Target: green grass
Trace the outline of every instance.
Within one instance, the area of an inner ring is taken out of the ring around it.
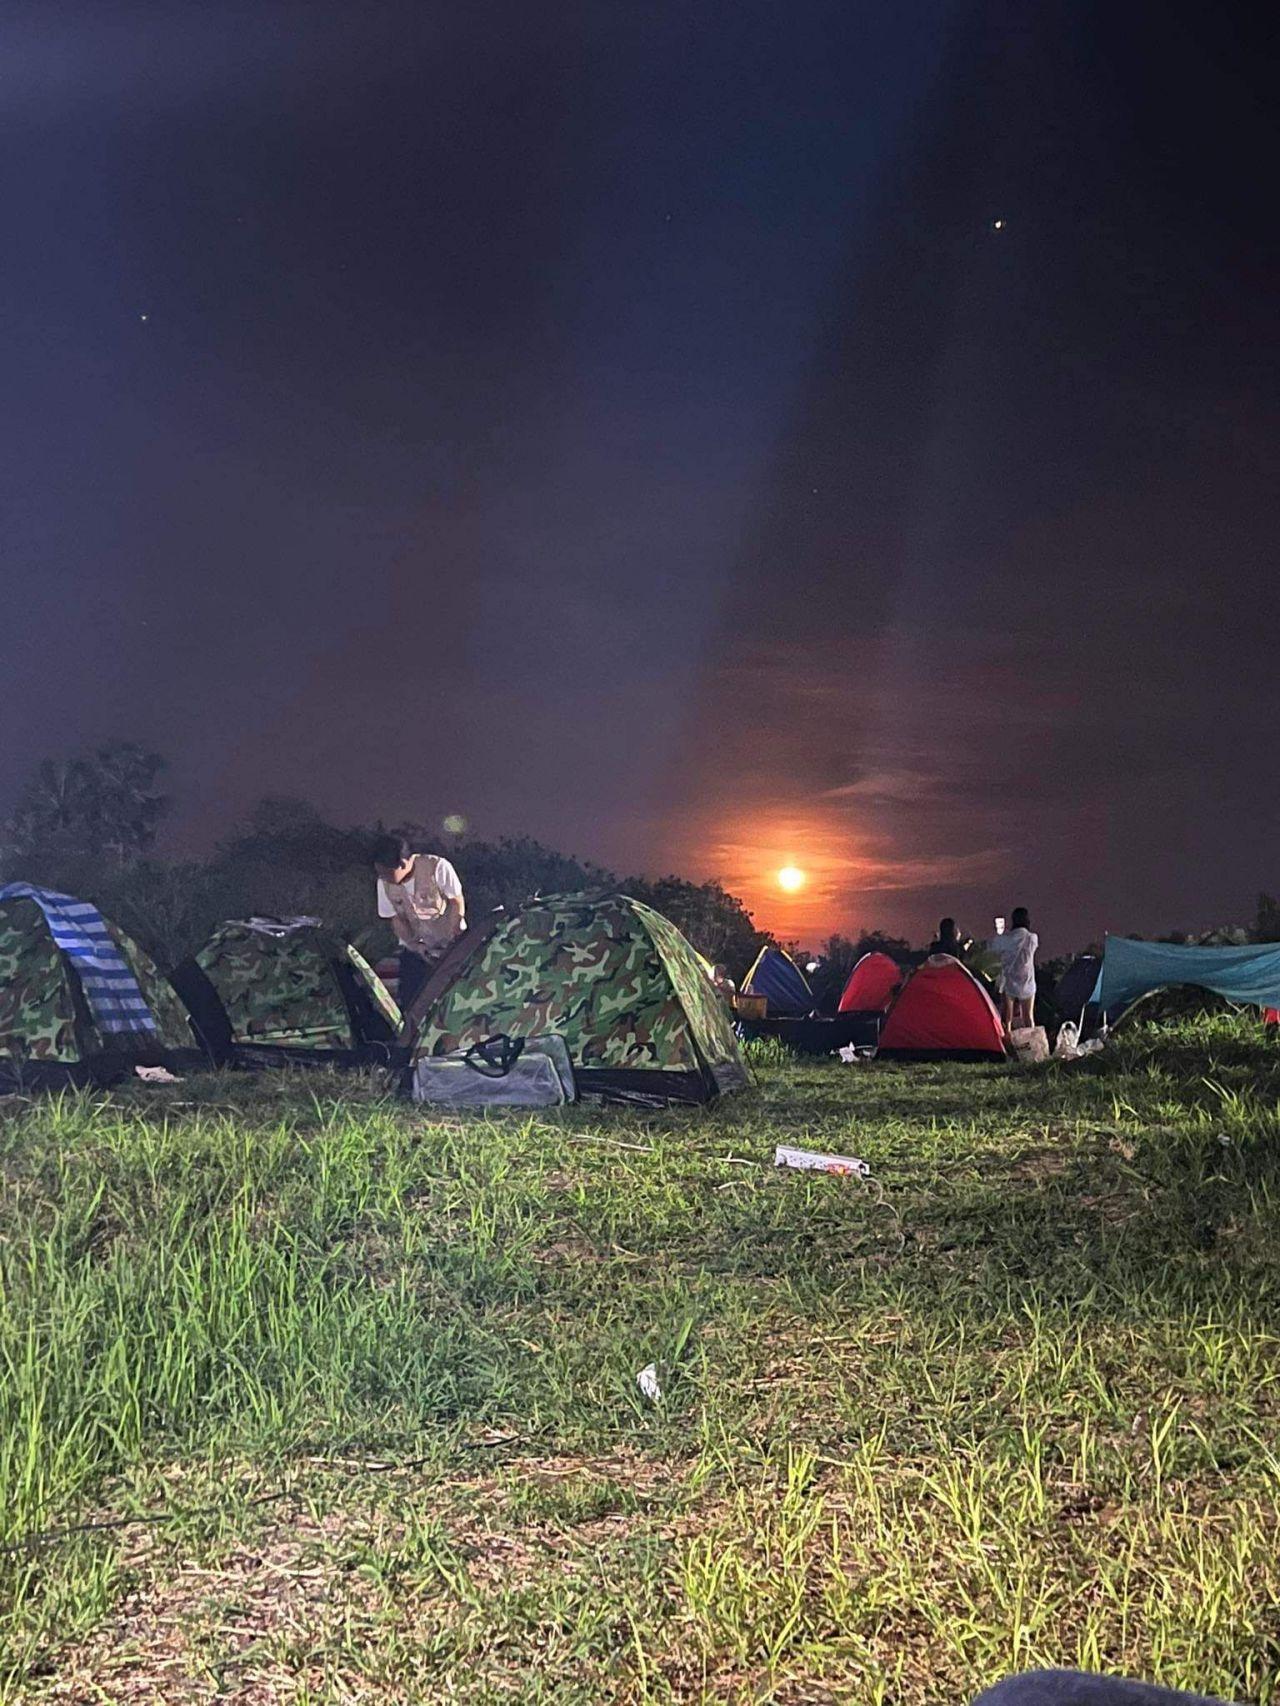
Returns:
[[[219,1077],[156,1092],[0,1105],[0,1545],[0,1700],[706,1700],[958,1702],[1010,1669],[1076,1662],[1269,1703],[1280,1658],[1280,1054],[1242,1020],[1136,1031],[1102,1058],[1046,1069],[796,1065],[757,1055],[758,1088],[713,1110],[427,1123],[359,1080]],[[872,1164],[869,1182],[775,1170],[776,1141],[855,1153]],[[662,1400],[644,1399],[634,1376],[653,1360]],[[26,1542],[74,1524],[144,1520]]]

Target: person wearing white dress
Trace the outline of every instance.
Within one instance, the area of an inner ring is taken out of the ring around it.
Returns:
[[[1011,914],[1011,930],[992,939],[990,946],[1000,959],[1002,966],[999,983],[1006,1032],[1034,1025],[1035,977],[1035,957],[1038,947],[1038,937],[1030,928],[1029,913],[1025,907],[1018,907]]]

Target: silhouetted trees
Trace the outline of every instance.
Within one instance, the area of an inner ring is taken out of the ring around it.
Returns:
[[[735,979],[741,978],[762,946],[774,939],[757,928],[744,903],[713,880],[699,884],[671,875],[656,879],[628,878],[619,885],[624,892],[650,906],[674,922],[709,962],[724,964]]]
[[[163,757],[135,743],[119,741],[67,760],[47,759],[39,764],[25,785],[4,831],[12,862],[93,859],[121,865],[141,857],[152,848],[158,828],[170,805],[156,785],[166,766]]]
[[[152,857],[156,834],[171,804],[158,785],[167,768],[164,758],[135,743],[120,741],[70,759],[46,759],[34,768],[0,837],[0,881],[22,878],[91,899],[168,967],[201,943],[220,920],[254,914],[319,916],[375,959],[394,948],[392,933],[375,915],[369,853],[372,839],[387,826],[336,827],[305,799],[273,796],[262,799],[207,860],[176,862]],[[698,883],[675,875],[621,879],[607,869],[520,835],[487,842],[412,823],[396,827],[417,850],[445,853],[460,867],[472,919],[540,894],[622,890],[669,917],[708,961],[723,963],[738,980],[770,936],[758,928],[742,901],[714,881]],[[833,1010],[854,963],[865,953],[880,950],[906,966],[920,957],[905,939],[871,929],[855,937],[836,933],[821,944],[810,980],[819,1008]],[[1280,901],[1262,892],[1251,927],[1224,927],[1183,941],[1215,942],[1280,941]]]
[[[21,878],[91,899],[168,968],[198,946],[221,920],[254,915],[318,915],[375,959],[395,948],[390,927],[376,918],[369,846],[385,825],[339,828],[305,800],[274,796],[262,799],[207,860],[175,862],[148,857],[169,801],[155,788],[164,759],[129,743],[116,743],[86,757],[39,764],[22,793],[5,833],[0,881]],[[536,894],[622,890],[654,906],[679,926],[707,959],[723,961],[739,977],[766,938],[740,901],[714,882],[697,884],[675,876],[621,880],[609,870],[520,835],[492,841],[468,839],[412,823],[394,826],[416,850],[445,853],[460,868],[473,921],[500,906],[513,907]]]
[[[819,1011],[833,1011],[854,966],[865,953],[876,951],[883,952],[900,964],[906,963],[912,956],[911,946],[905,939],[877,931],[864,931],[855,939],[836,933],[822,943],[817,955],[818,967],[807,974]]]
[[[411,843],[451,858],[457,865],[466,890],[468,913],[477,918],[499,906],[511,908],[532,896],[582,892],[617,887],[617,878],[600,866],[558,852],[527,836],[507,837],[494,842],[460,840],[450,848],[439,836]]]

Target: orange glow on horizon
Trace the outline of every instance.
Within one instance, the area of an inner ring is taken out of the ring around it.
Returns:
[[[813,949],[832,933],[850,934],[866,928],[914,931],[933,927],[907,915],[948,913],[997,879],[1005,854],[1001,848],[945,849],[901,845],[894,825],[864,800],[818,798],[799,809],[770,804],[742,805],[718,814],[691,814],[671,843],[683,867],[720,883],[743,902],[759,928],[773,932],[780,940]],[[929,897],[917,906],[916,895]]]
[[[760,927],[776,932],[784,941],[805,937],[816,941],[839,926],[848,907],[848,896],[863,868],[862,836],[828,812],[812,808],[804,812],[759,812],[732,816],[716,824],[698,863],[706,863],[733,893],[740,895]]]

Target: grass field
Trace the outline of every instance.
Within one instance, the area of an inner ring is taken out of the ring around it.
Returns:
[[[1097,1060],[1038,1069],[757,1064],[759,1088],[712,1111],[427,1123],[359,1081],[221,1078],[94,1099],[0,1105],[0,1699],[83,1701],[596,1701],[959,1702],[1009,1669],[1077,1662],[1258,1702],[1280,1700],[1280,1055],[1245,1024],[1223,1019],[1135,1035]],[[857,1154],[874,1168],[869,1182],[774,1170],[777,1140]],[[653,1360],[663,1395],[650,1402],[634,1377]]]

